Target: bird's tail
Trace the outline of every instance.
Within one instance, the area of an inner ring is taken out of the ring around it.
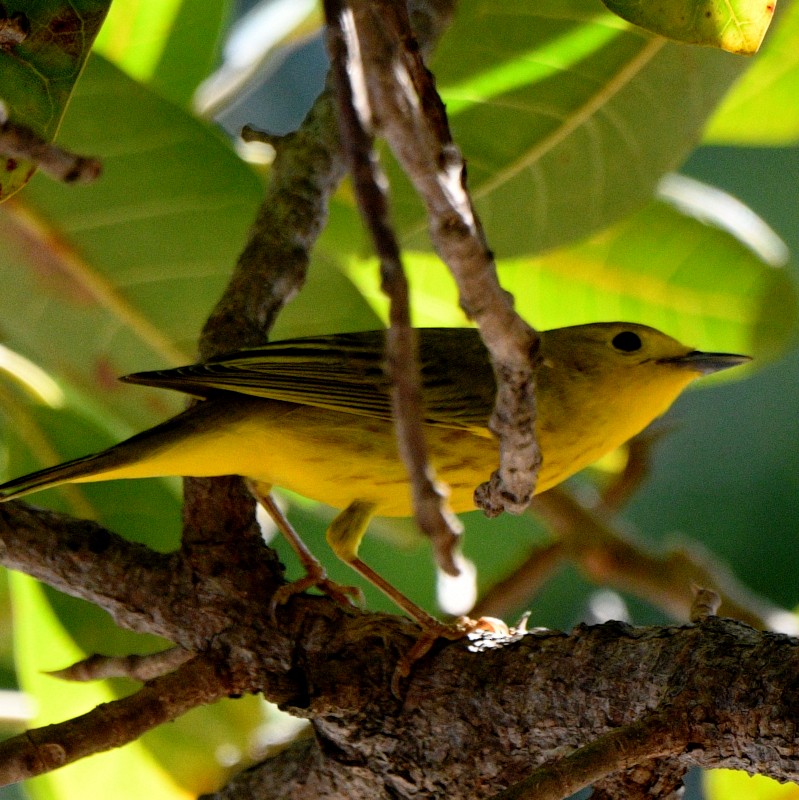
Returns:
[[[202,426],[214,408],[211,404],[202,403],[161,424],[137,434],[122,442],[98,453],[81,457],[16,478],[0,485],[0,503],[34,492],[66,483],[78,483],[111,480],[119,478],[156,477],[167,475],[186,474],[172,470],[159,459],[159,454],[178,445]]]
[[[178,415],[101,452],[79,458],[17,478],[0,485],[0,502],[23,496],[33,492],[67,483],[79,483],[112,480],[122,478],[146,478],[170,476],[204,476],[236,473],[236,448],[231,459],[222,458],[230,455],[220,443],[226,431],[235,435],[236,425],[250,414],[268,407],[263,400],[233,394],[227,401],[201,402]]]
[[[98,475],[104,471],[106,462],[109,458],[107,450],[97,454],[82,457],[51,467],[34,472],[9,481],[0,485],[0,503],[13,499],[47,488],[78,481],[82,478]]]

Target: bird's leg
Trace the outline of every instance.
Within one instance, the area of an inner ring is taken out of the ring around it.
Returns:
[[[278,606],[286,602],[293,596],[315,587],[335,601],[343,605],[363,604],[363,595],[359,588],[339,584],[329,579],[322,564],[311,552],[276,503],[268,486],[249,481],[250,489],[297,555],[305,571],[305,576],[280,587],[273,596],[270,609],[273,617]]]
[[[336,555],[370,582],[420,625],[422,632],[412,648],[399,661],[392,682],[392,691],[399,697],[399,681],[408,675],[414,663],[427,653],[438,638],[454,640],[461,638],[477,628],[485,626],[487,620],[474,621],[462,616],[453,624],[443,623],[428,613],[386,580],[358,557],[358,549],[375,510],[375,504],[363,501],[354,501],[333,520],[327,531],[327,540]]]

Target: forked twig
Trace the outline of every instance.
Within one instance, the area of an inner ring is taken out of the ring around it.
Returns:
[[[386,337],[386,365],[391,381],[392,409],[400,454],[406,466],[411,484],[416,518],[420,527],[432,540],[439,565],[450,574],[459,573],[452,554],[463,526],[446,506],[446,494],[436,480],[429,460],[423,428],[423,402],[416,339],[411,321],[408,284],[402,263],[399,245],[390,220],[387,183],[374,147],[373,127],[376,110],[371,108],[358,38],[351,12],[342,0],[326,0],[328,43],[337,92],[342,145],[349,163],[360,211],[370,233],[379,258],[383,291],[390,297],[390,325]]]
[[[130,696],[98,706],[88,713],[70,720],[29,731],[0,743],[0,786],[21,781],[66,765],[89,755],[118,747],[138,738],[147,731],[182,714],[198,705],[214,702],[229,692],[211,663],[198,656],[174,672],[155,679]]]
[[[497,400],[489,425],[500,440],[500,466],[489,481],[478,487],[474,500],[489,516],[505,510],[518,514],[527,508],[533,495],[541,456],[535,438],[535,412],[534,374],[538,344],[537,334],[514,311],[512,297],[499,286],[495,265],[467,189],[464,161],[451,136],[443,106],[413,38],[405,3],[397,0],[352,0],[349,5],[360,49],[365,87],[380,133],[384,136],[427,208],[433,245],[455,276],[463,309],[478,324],[491,357],[498,385]]]

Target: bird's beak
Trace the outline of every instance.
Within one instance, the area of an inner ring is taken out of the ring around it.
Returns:
[[[750,356],[726,353],[720,353],[696,351],[692,351],[682,356],[659,359],[660,363],[668,363],[704,375],[710,374],[746,363],[752,360]]]

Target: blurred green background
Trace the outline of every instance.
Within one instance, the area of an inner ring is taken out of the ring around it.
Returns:
[[[541,0],[533,12],[520,0],[465,0],[433,63],[503,279],[527,319],[541,327],[620,318],[652,324],[701,349],[749,352],[757,358],[752,370],[686,393],[673,408],[652,455],[651,474],[622,513],[646,544],[700,541],[747,586],[790,611],[795,607],[799,367],[796,328],[796,266],[788,256],[799,251],[799,109],[799,12],[788,6],[755,65],[714,118],[703,146],[696,148],[708,117],[749,64],[733,55],[668,43],[631,28],[590,0]],[[105,446],[181,408],[181,399],[115,383],[118,374],[193,360],[199,328],[224,287],[258,204],[268,165],[242,162],[229,143],[244,122],[279,133],[296,126],[324,80],[325,61],[315,2],[232,3],[189,0],[151,3],[116,0],[81,78],[61,124],[59,141],[104,160],[104,178],[92,187],[64,187],[37,175],[0,209],[0,295],[2,472],[9,477]],[[231,767],[239,768],[292,733],[291,724],[257,698],[205,708],[117,753],[100,756],[33,782],[25,790],[34,798],[189,796],[218,787]],[[21,685],[38,703],[37,725],[74,715],[131,688],[122,682],[75,688],[39,674],[91,653],[146,652],[163,644],[115,629],[103,612],[14,576],[3,594],[1,676],[6,687]],[[373,265],[346,185],[335,200],[304,290],[278,320],[275,337],[376,327],[385,314]],[[163,551],[177,545],[180,486],[175,482],[128,482],[39,495],[35,502],[94,516],[113,529]],[[430,253],[419,204],[389,159],[395,217],[406,247],[417,324],[463,324],[451,283]],[[427,545],[406,521],[377,523],[363,544],[362,557],[420,603],[434,610],[436,577]],[[531,516],[490,520],[466,514],[465,554],[476,564],[481,590],[498,581],[549,535]],[[532,608],[531,624],[564,629],[592,616],[597,588],[568,566],[517,611]],[[355,577],[327,551],[323,531],[334,513],[295,497],[285,497],[293,519],[336,580],[352,583]],[[693,775],[690,798],[784,797],[797,790],[725,775],[705,782]],[[668,622],[662,613],[639,600],[620,596],[614,608],[637,624]],[[676,168],[684,175],[730,193],[754,214],[693,183],[671,182],[652,200],[662,176]],[[368,608],[395,610],[370,587],[365,587]],[[294,576],[298,567],[282,541],[275,541]],[[27,88],[43,109],[49,101],[46,82],[40,94]],[[0,791],[2,799],[20,796],[17,788]],[[42,15],[60,4],[41,2]]]

